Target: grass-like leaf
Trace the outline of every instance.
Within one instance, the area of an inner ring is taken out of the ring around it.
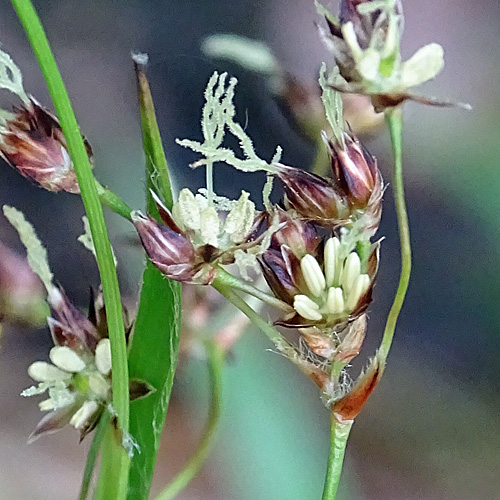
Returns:
[[[129,368],[131,377],[143,380],[156,389],[152,394],[131,403],[130,424],[130,431],[140,447],[140,452],[133,457],[129,477],[128,500],[147,500],[151,484],[156,458],[169,401],[177,362],[178,347],[181,318],[181,284],[169,280],[162,276],[158,269],[148,262],[144,273],[138,311],[133,338],[129,353]],[[138,82],[144,150],[146,157],[146,178],[148,212],[155,217],[158,213],[149,192],[151,188],[157,190],[167,206],[171,209],[172,201],[167,166],[155,115],[153,102],[144,70],[144,56],[134,56]]]

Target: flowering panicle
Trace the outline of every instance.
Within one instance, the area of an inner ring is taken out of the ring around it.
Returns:
[[[192,166],[206,165],[207,174],[206,188],[195,194],[186,188],[181,190],[170,212],[154,194],[162,224],[136,211],[131,215],[148,257],[167,277],[187,283],[211,284],[217,276],[219,267],[237,263],[244,278],[246,266],[257,264],[275,298],[269,297],[269,303],[277,304],[285,313],[274,325],[298,329],[309,354],[304,354],[283,342],[278,345],[300,368],[320,385],[330,405],[347,395],[341,390],[330,372],[339,362],[342,367],[359,353],[366,331],[366,311],[371,301],[378,268],[380,244],[370,242],[378,227],[382,209],[383,181],[375,159],[351,132],[345,130],[340,95],[328,84],[337,77],[323,66],[320,79],[326,116],[331,127],[332,138],[323,133],[331,163],[331,177],[325,177],[279,163],[278,153],[270,162],[260,159],[255,152],[250,139],[235,119],[235,110],[232,101],[236,82],[233,77],[226,88],[226,75],[214,74],[208,83],[202,121],[203,143],[184,139],[178,143],[203,155]],[[221,161],[247,172],[264,171],[269,179],[278,177],[284,189],[284,207],[274,206],[269,199],[271,184],[266,184],[263,193],[265,211],[259,212],[244,190],[238,200],[230,200],[213,193],[213,166]],[[223,142],[226,132],[239,139],[243,157],[224,147]],[[266,293],[256,291],[256,297],[264,297]]]

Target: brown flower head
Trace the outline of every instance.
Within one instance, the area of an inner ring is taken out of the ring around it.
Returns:
[[[73,165],[69,155],[66,141],[57,118],[45,108],[40,105],[32,96],[29,102],[14,110],[14,115],[0,127],[0,155],[24,176],[31,179],[44,188],[50,191],[67,191],[73,193],[78,193],[79,189]],[[92,158],[92,149],[85,139],[88,156]]]

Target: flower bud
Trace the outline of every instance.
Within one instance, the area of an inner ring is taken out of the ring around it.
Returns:
[[[336,222],[340,222],[349,218],[350,213],[348,204],[342,193],[332,181],[309,172],[296,168],[281,165],[276,165],[278,171],[276,175],[282,181],[286,196],[285,204],[290,208],[296,210],[299,214],[307,219],[312,220],[320,224],[325,223],[331,224]]]
[[[76,351],[94,352],[100,338],[100,334],[97,329],[95,324],[71,303],[64,292],[63,288],[53,288],[48,295],[47,300],[50,306],[52,317],[48,318],[48,323],[55,346],[64,346]]]
[[[290,250],[289,248],[283,246],[281,250],[270,248],[263,254],[259,260],[262,270],[265,279],[271,289],[276,296],[289,304],[293,304],[294,297],[301,292],[296,283],[298,280],[297,272],[300,272],[300,262]]]
[[[345,193],[351,205],[357,208],[366,208],[374,191],[381,190],[381,178],[376,159],[370,154],[360,141],[348,133],[344,133],[343,138],[343,144],[329,143],[329,149],[331,156],[333,174],[339,185]],[[380,202],[380,198],[376,201]]]
[[[200,268],[195,249],[189,238],[181,233],[168,226],[160,224],[150,217],[145,217],[138,212],[132,212],[132,219],[141,240],[143,246],[148,256],[156,267],[169,278],[179,281],[191,283],[193,282],[202,283],[196,279]]]
[[[31,179],[47,190],[56,192],[63,191],[74,193],[79,193],[79,188],[73,164],[69,155],[66,141],[59,123],[58,119],[34,99],[30,98],[29,102],[21,107],[14,109],[15,113],[13,117],[2,125],[0,129],[0,155],[24,176]],[[85,145],[90,159],[92,156],[92,149],[85,139]]]

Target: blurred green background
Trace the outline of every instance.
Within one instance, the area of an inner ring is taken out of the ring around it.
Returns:
[[[474,111],[420,107],[411,103],[405,106],[405,176],[414,251],[414,273],[385,377],[354,425],[349,443],[341,498],[345,500],[494,500],[500,498],[500,71],[500,3],[496,0],[415,0],[404,2],[406,25],[402,52],[407,58],[421,45],[434,41],[445,47],[446,68],[440,77],[419,90],[438,97],[470,102]],[[97,176],[135,207],[142,208],[144,182],[139,120],[130,50],[149,52],[151,81],[166,150],[177,186],[201,187],[203,172],[189,170],[192,154],[174,144],[174,138],[198,137],[204,85],[213,70],[227,70],[239,79],[236,98],[239,114],[262,157],[270,158],[277,143],[283,147],[285,164],[308,167],[314,151],[289,125],[261,79],[233,65],[216,64],[199,53],[200,41],[209,33],[230,32],[265,40],[291,73],[313,84],[321,62],[330,58],[317,37],[315,8],[311,0],[174,1],[38,0],[37,5],[61,67],[82,128],[94,148]],[[184,499],[313,500],[320,498],[328,447],[328,414],[320,402],[316,388],[282,357],[268,351],[271,346],[256,332],[249,331],[238,345],[225,371],[224,417],[212,456],[198,479],[180,496]],[[76,497],[88,443],[78,446],[76,432],[69,430],[26,446],[26,438],[40,416],[35,402],[17,396],[30,382],[25,370],[33,360],[44,358],[49,347],[48,331],[6,328],[0,354],[0,500],[65,500]],[[81,232],[82,205],[76,196],[48,193],[30,184],[6,165],[1,165],[0,201],[23,209],[47,245],[53,271],[72,299],[84,306],[89,286],[99,282],[92,258],[75,240]],[[196,444],[206,413],[206,372],[203,362],[195,360],[180,367],[155,481],[157,489],[178,471]],[[389,186],[379,235],[385,236],[380,271],[364,353],[371,354],[378,343],[397,282],[399,255],[395,215]],[[51,105],[43,79],[9,3],[0,5],[0,43],[23,70],[26,89],[44,104]],[[124,292],[135,296],[143,254],[128,243],[133,232],[115,216],[109,214]],[[234,196],[242,189],[257,189],[261,179],[222,168],[216,183],[216,191]],[[389,181],[392,160],[386,131],[367,144]],[[1,218],[0,240],[20,250],[17,237]],[[0,95],[2,106],[10,102],[10,95]]]

